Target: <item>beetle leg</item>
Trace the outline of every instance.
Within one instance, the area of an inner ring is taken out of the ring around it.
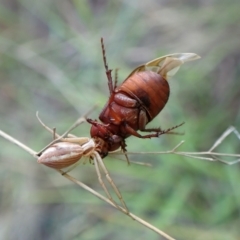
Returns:
[[[85,119],[87,120],[87,122],[93,125],[95,125],[96,126],[101,124],[96,120],[93,120],[89,118]]]
[[[182,123],[166,130],[156,129],[155,133],[150,134],[146,135],[141,135],[127,124],[125,122],[124,129],[128,134],[129,134],[139,138],[146,138],[159,137],[161,135],[171,133],[172,130],[177,128],[183,125],[185,123]],[[152,129],[145,129],[140,131],[143,131],[147,132],[151,130]]]
[[[183,125],[184,123],[184,122],[180,124],[166,130],[161,130],[160,126],[159,128],[155,128],[143,129],[140,131],[145,132],[158,132],[161,134],[159,135],[166,134],[172,134],[179,135],[183,135],[182,133],[174,132],[171,131]]]
[[[160,127],[156,128],[152,128],[144,129],[140,129],[140,131],[145,132],[161,132],[162,131]]]
[[[120,144],[121,144],[121,148],[126,158],[128,165],[130,165],[130,161],[128,157],[127,152],[126,146],[127,146],[125,142],[125,140],[122,140]]]
[[[104,45],[103,38],[101,38],[101,44],[102,48],[103,60],[106,73],[108,80],[108,85],[110,93],[110,95],[112,94],[114,90],[113,85],[112,77],[111,74],[112,70],[109,70],[108,67],[106,58],[105,53],[105,49]]]
[[[118,77],[118,70],[120,69],[116,68],[115,71],[114,84],[113,89],[114,91],[117,87]]]
[[[94,120],[87,118],[87,122],[91,124],[97,128],[98,128],[98,130],[104,134],[107,134],[109,132],[107,128],[109,124],[106,124],[100,123],[96,120]]]
[[[184,135],[184,133],[180,132],[175,132],[171,130],[171,131],[164,132],[166,131],[165,130],[161,130],[161,128],[152,128],[150,129],[144,129],[140,131],[145,132],[163,132],[165,133],[161,133],[160,135],[165,134],[180,135]],[[182,125],[183,124],[175,126],[172,128],[174,129]]]
[[[159,133],[158,132],[150,134],[143,136],[141,135],[127,124],[124,125],[124,130],[130,135],[132,135],[139,138],[145,138],[158,137],[159,135]]]

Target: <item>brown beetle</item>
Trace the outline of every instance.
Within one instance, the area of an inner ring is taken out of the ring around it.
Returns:
[[[106,60],[103,39],[101,39],[101,42],[103,54],[103,59],[109,86],[110,96],[108,101],[101,113],[99,117],[102,123],[88,119],[88,122],[92,124],[91,131],[91,136],[99,145],[99,152],[102,157],[105,157],[109,151],[113,151],[121,147],[124,152],[126,152],[126,148],[125,139],[131,135],[140,138],[146,138],[157,137],[162,134],[168,133],[182,124],[179,125],[166,130],[162,130],[159,128],[146,128],[146,124],[150,122],[164,107],[168,100],[170,91],[168,81],[167,83],[168,78],[174,75],[182,64],[188,61],[196,60],[201,57],[193,53],[178,53],[164,56],[151,61],[134,69],[126,79],[120,86],[116,87],[116,78],[114,86],[111,74],[111,70],[109,70]],[[145,132],[153,132],[146,135],[140,135],[137,131],[139,130]]]

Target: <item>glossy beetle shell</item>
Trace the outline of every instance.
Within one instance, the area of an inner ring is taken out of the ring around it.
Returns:
[[[140,72],[136,73],[125,80],[120,86],[116,88],[115,92],[124,92],[130,96],[138,101],[141,107],[145,109],[149,116],[149,121],[151,121],[164,107],[168,100],[170,92],[169,85],[167,81],[163,77],[157,73],[150,71]]]
[[[102,157],[106,156],[108,151],[113,151],[120,147],[126,153],[126,146],[125,139],[132,135],[139,138],[144,138],[159,137],[159,135],[169,132],[180,125],[174,127],[164,131],[159,128],[153,128],[147,129],[146,126],[154,117],[156,117],[166,104],[168,100],[170,92],[169,85],[167,81],[169,77],[173,76],[177,72],[181,65],[186,62],[198,59],[200,57],[193,53],[177,53],[164,56],[153,60],[134,69],[126,79],[120,86],[116,87],[116,80],[114,86],[111,74],[106,61],[104,45],[103,44],[103,40],[101,40],[102,45],[103,57],[106,73],[108,80],[108,85],[110,93],[109,99],[99,116],[102,123],[88,119],[88,122],[92,124],[90,133],[92,138],[102,143],[102,148],[99,148],[99,152]],[[145,135],[142,135],[137,132],[139,130],[143,132],[149,132]]]

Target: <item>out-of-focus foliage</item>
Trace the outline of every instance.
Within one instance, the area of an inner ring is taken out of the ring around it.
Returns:
[[[167,128],[185,121],[185,125],[177,130],[186,134],[182,136],[172,135],[163,136],[159,139],[141,140],[131,137],[127,141],[129,151],[161,151],[170,149],[181,140],[186,140],[182,149],[189,151],[206,151],[228,126],[234,125],[240,130],[240,39],[240,1],[226,1],[208,0],[190,1],[186,0],[114,1],[93,0],[89,1],[46,0],[42,1],[19,0],[2,0],[0,6],[0,128],[22,141],[34,149],[39,150],[51,140],[51,135],[44,130],[36,120],[35,113],[37,109],[45,123],[62,133],[82,114],[98,102],[98,107],[90,118],[97,118],[109,95],[103,65],[100,44],[100,37],[104,37],[109,68],[120,68],[119,79],[122,80],[138,65],[165,54],[177,52],[195,52],[203,58],[185,65],[170,82],[171,94],[169,102],[163,111],[150,125]],[[239,239],[240,197],[240,164],[232,166],[189,159],[183,157],[142,155],[144,156],[131,156],[132,160],[149,162],[153,164],[153,168],[127,164],[107,157],[105,162],[115,182],[120,189],[131,211],[178,239],[232,240]],[[0,138],[0,239],[160,239],[157,235],[66,180],[54,171],[38,164],[24,151]],[[74,176],[98,191],[102,192],[92,165],[80,166],[72,172]],[[239,152],[239,140],[233,137],[226,139],[220,151],[234,153]],[[74,131],[76,135],[89,136],[89,125],[85,124]]]

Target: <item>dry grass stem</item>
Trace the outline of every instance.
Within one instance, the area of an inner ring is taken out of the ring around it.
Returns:
[[[68,174],[67,174],[61,170],[55,170],[58,171],[63,176],[94,195],[95,196],[104,201],[125,214],[129,216],[144,226],[152,230],[162,236],[166,239],[170,240],[174,240],[174,238],[173,238],[164,232],[147,222],[133,214],[125,209],[118,205],[113,203],[113,202],[106,198],[102,195],[78,180]],[[0,130],[0,136],[1,136],[11,142],[23,149],[30,154],[36,158],[38,158],[37,153],[37,152],[33,150],[16,139],[12,137],[6,133]]]
[[[217,139],[213,145],[208,151],[202,152],[181,152],[176,150],[185,142],[183,141],[181,142],[172,149],[172,150],[160,152],[140,152],[136,153],[132,152],[128,152],[128,154],[170,154],[181,155],[186,157],[190,157],[196,159],[211,161],[219,161],[231,165],[240,162],[240,154],[229,154],[213,152],[213,150],[221,144],[226,138],[228,136],[232,133],[234,133],[240,141],[240,135],[236,128],[231,126]],[[123,213],[130,216],[133,219],[137,221],[146,227],[154,231],[167,239],[171,240],[174,239],[162,231],[140,218],[128,211],[126,206],[124,208],[116,204],[112,198],[108,199],[102,195],[76,179],[65,172],[61,170],[56,170],[59,172],[66,178],[83,188],[97,197],[119,210]],[[72,138],[67,134],[76,127],[85,121],[84,117],[79,118],[64,134],[60,135],[56,133],[56,131],[51,129],[42,122],[37,113],[37,117],[39,121],[43,126],[46,129],[51,133],[55,135],[57,138],[49,144],[42,150],[39,152],[41,153],[48,147],[57,142],[64,139]],[[12,137],[4,132],[0,130],[0,136],[1,136],[16,145],[23,149],[30,154],[36,158],[38,158],[39,153],[36,152],[16,139]],[[231,162],[226,162],[218,158],[223,156],[239,158]],[[124,153],[118,152],[114,152],[113,155],[118,155]],[[99,162],[95,161],[95,165],[99,164]],[[76,137],[73,134],[72,137]]]

